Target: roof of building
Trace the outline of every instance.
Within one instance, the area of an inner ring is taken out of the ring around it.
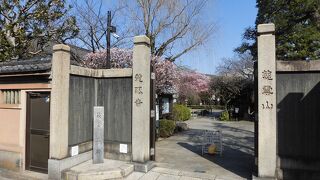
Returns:
[[[33,73],[43,73],[51,71],[52,49],[53,44],[50,48],[46,48],[44,53],[38,56],[35,56],[31,58],[14,60],[2,62],[0,62],[0,75],[8,74],[12,74]],[[69,45],[71,48],[71,64],[74,65],[79,65],[79,59],[89,52],[88,50],[71,45]]]
[[[162,89],[160,94],[164,94],[169,95],[177,94],[177,91],[172,87],[168,88],[166,88]]]
[[[27,59],[16,60],[3,62],[0,63],[0,74],[4,74],[23,73],[28,73],[45,72],[50,71],[51,67],[51,56],[46,56],[48,57],[38,57]]]

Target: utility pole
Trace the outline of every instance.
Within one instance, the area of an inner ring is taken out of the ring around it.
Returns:
[[[150,120],[150,160],[155,161],[156,157],[156,149],[155,145],[156,141],[156,100],[155,81],[156,83],[155,76],[155,71],[154,64],[151,63],[150,66],[151,73],[150,90],[150,113],[151,111]]]
[[[111,59],[110,56],[110,50],[111,42],[110,44],[111,39],[110,34],[111,36],[110,32],[111,22],[111,11],[106,12],[108,13],[107,22],[107,56],[106,69],[110,69],[111,65],[110,60]]]
[[[110,55],[111,37],[111,33],[115,33],[116,31],[116,27],[112,26],[111,21],[111,11],[108,11],[107,24],[107,56],[106,69],[110,69],[111,68],[111,64],[110,59],[111,59]]]

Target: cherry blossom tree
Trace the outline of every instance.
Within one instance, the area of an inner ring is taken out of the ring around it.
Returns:
[[[180,80],[176,82],[179,96],[179,100],[182,104],[185,100],[189,100],[192,99],[196,101],[200,101],[200,99],[199,94],[205,92],[209,91],[210,78],[206,75],[199,73],[198,72],[186,69],[182,69],[184,70],[179,70],[178,74]]]
[[[111,64],[111,68],[128,68],[132,67],[132,60],[133,54],[132,50],[128,49],[112,48],[110,52],[111,57],[110,58]],[[107,52],[106,50],[102,50],[94,53],[89,53],[87,54],[82,62],[82,65],[89,68],[98,69],[104,68],[107,60]]]
[[[177,82],[179,82],[179,75],[177,71],[177,66],[173,63],[171,61],[165,60],[155,60],[154,63],[156,64],[154,64],[156,76],[156,92],[157,94],[166,93],[175,93],[177,90]]]
[[[178,77],[176,65],[170,61],[164,59],[160,57],[152,57],[152,63],[155,67],[156,81],[156,93],[158,94],[170,92],[175,92],[176,88],[175,83],[179,77]],[[133,54],[132,50],[127,49],[111,48],[111,68],[132,68],[132,60]],[[82,62],[82,65],[86,67],[97,69],[105,67],[105,63],[107,60],[107,55],[106,50],[102,50],[94,53],[88,53]]]
[[[180,69],[172,62],[168,60],[163,59],[162,57],[154,56],[151,63],[154,65],[156,77],[156,93],[158,94],[173,93],[178,92],[179,96],[182,101],[191,97],[191,96],[198,97],[201,92],[207,92],[209,88],[210,78],[205,75],[192,70],[186,69]],[[133,54],[132,50],[127,49],[111,48],[111,68],[132,68],[132,60]],[[86,67],[97,69],[105,67],[105,63],[107,59],[107,55],[106,50],[102,50],[94,53],[88,53],[82,62],[82,65]]]

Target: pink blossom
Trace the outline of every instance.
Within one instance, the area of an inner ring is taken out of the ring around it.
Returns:
[[[131,50],[127,49],[113,48],[110,50],[111,60],[111,68],[128,68],[132,67],[132,58],[133,54]],[[107,60],[107,52],[106,50],[102,50],[94,53],[89,53],[87,54],[82,62],[83,64],[83,66],[96,69],[103,68],[105,67],[105,64]]]
[[[160,57],[153,57],[151,63],[154,65],[156,77],[156,91],[158,94],[175,91],[175,83],[177,78],[178,78],[175,64]],[[132,68],[132,60],[133,54],[132,50],[115,48],[112,48],[110,52],[111,56],[111,68]],[[82,65],[89,68],[99,69],[104,68],[107,60],[107,53],[105,49],[101,51],[87,54],[82,62]]]
[[[199,93],[208,91],[209,87],[210,79],[209,77],[203,74],[199,73],[195,71],[187,70],[181,70],[178,72],[179,76],[179,81],[176,83],[180,98],[181,97],[186,97],[191,95],[192,94],[199,94]]]
[[[156,77],[156,89],[158,94],[165,93],[171,93],[176,92],[177,87],[176,86],[176,82],[179,81],[179,77],[177,72],[177,68],[175,64],[170,61],[166,60],[157,60],[154,65],[155,69]]]
[[[209,77],[203,74],[194,71],[177,69],[179,68],[173,63],[160,57],[152,57],[151,63],[154,65],[156,77],[156,91],[158,94],[165,93],[170,93],[177,92],[183,96],[187,94],[194,93],[198,93],[203,92],[208,90],[210,81]],[[132,50],[126,49],[112,48],[110,53],[111,55],[111,68],[132,68],[132,60],[133,54]],[[105,63],[107,59],[107,54],[105,49],[101,51],[87,54],[81,64],[86,67],[97,69],[105,67]]]

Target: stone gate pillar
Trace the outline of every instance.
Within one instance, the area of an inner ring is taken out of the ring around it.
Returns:
[[[67,157],[68,153],[68,127],[69,95],[69,82],[70,60],[70,47],[62,44],[58,44],[53,46],[52,69],[52,87],[51,94],[50,117],[50,159],[62,159]]]
[[[276,69],[275,38],[274,31],[275,33],[275,28],[274,24],[261,24],[257,26],[258,34],[258,177],[275,177],[276,169],[276,149],[277,145],[276,140],[277,135],[276,116]]]
[[[52,68],[51,73],[52,81],[50,112],[50,151],[48,163],[48,173],[49,179],[61,179],[62,166],[60,165],[60,161],[68,156],[68,132],[69,92],[70,52],[70,47],[62,44],[54,45],[53,47]]]
[[[151,58],[150,41],[148,37],[143,35],[134,37],[133,60],[133,74],[132,105],[132,159],[134,162],[143,163],[147,162],[150,158],[150,77],[150,68]]]

